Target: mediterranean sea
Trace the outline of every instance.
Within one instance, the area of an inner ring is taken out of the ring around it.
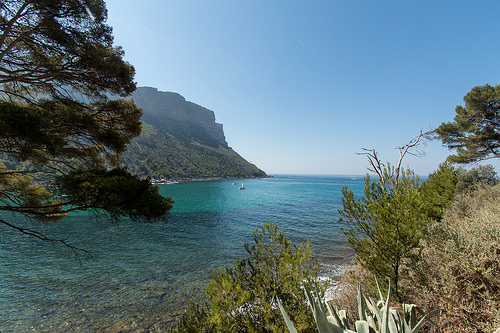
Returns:
[[[191,299],[200,302],[206,300],[205,291],[214,269],[233,266],[235,262],[246,257],[244,244],[253,242],[253,230],[273,220],[296,245],[310,239],[313,255],[321,264],[321,276],[330,277],[340,276],[343,267],[353,255],[341,230],[338,211],[342,206],[341,188],[346,184],[357,195],[362,195],[363,176],[278,175],[270,178],[188,182],[159,186],[162,195],[172,197],[175,202],[173,209],[164,221],[149,223],[134,222],[127,219],[114,223],[97,219],[91,215],[72,216],[53,224],[32,223],[18,219],[17,223],[65,240],[72,245],[89,251],[92,257],[81,254],[79,260],[65,247],[37,240],[6,227],[1,227],[0,240],[0,332],[92,332],[163,331],[180,317]],[[244,182],[245,190],[239,189]]]

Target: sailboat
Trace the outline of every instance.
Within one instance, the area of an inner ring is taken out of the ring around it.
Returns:
[[[242,184],[239,188],[240,190],[244,190],[245,188],[243,182]]]

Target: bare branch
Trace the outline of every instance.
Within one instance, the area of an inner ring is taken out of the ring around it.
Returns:
[[[0,46],[3,45],[8,35],[12,28],[19,18],[23,16],[24,15],[26,15],[27,11],[26,9],[29,3],[25,2],[19,9],[18,11],[12,18],[8,23],[4,31],[0,37]],[[1,59],[6,52],[1,52],[2,56],[0,57],[0,61]]]
[[[368,167],[368,170],[374,172],[378,175],[380,180],[384,186],[385,189],[385,187],[386,181],[382,171],[385,165],[381,162],[375,149],[360,148],[365,152],[356,153],[359,155],[366,155],[372,168]]]
[[[421,156],[424,154],[418,150],[415,152],[411,152],[410,149],[415,149],[419,146],[423,139],[429,138],[433,131],[429,131],[424,133],[423,134],[422,129],[419,134],[404,145],[396,148],[398,151],[400,156],[395,171],[396,179],[399,179],[399,176],[401,168],[402,161],[406,154],[417,156]]]
[[[419,134],[404,145],[396,148],[400,154],[399,159],[395,169],[395,180],[399,179],[402,161],[406,155],[418,156],[422,156],[424,153],[417,150],[412,152],[421,144],[424,139],[430,139],[434,133],[433,131],[429,131],[424,133],[423,134],[422,129]],[[364,151],[356,154],[360,155],[364,155],[368,158],[370,165],[367,169],[377,174],[384,188],[386,188],[387,182],[388,181],[385,177],[383,171],[385,165],[381,162],[375,149],[360,148]]]
[[[36,173],[41,171],[31,170],[33,171],[27,170],[23,171],[11,170],[7,170],[9,171],[1,172],[0,171],[0,175],[7,175],[24,174],[30,174]]]
[[[41,240],[50,242],[54,244],[58,243],[65,246],[73,252],[75,256],[81,264],[80,253],[83,253],[91,258],[93,257],[90,252],[86,250],[76,247],[68,243],[64,240],[50,237],[43,233],[38,231],[32,230],[27,228],[23,228],[10,223],[0,218],[0,223],[19,231],[24,234],[37,238]]]

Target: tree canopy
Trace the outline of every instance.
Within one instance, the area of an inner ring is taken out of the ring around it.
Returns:
[[[165,215],[172,206],[171,198],[163,198],[147,180],[140,180],[121,167],[120,159],[130,140],[141,133],[141,111],[131,99],[124,99],[136,89],[133,79],[135,72],[133,66],[123,60],[124,51],[113,44],[112,28],[106,24],[107,15],[104,0],[8,0],[0,2],[0,223],[42,239],[62,242],[25,228],[18,215],[45,222],[57,221],[70,211],[94,209],[114,219],[124,216],[140,219],[154,219]],[[37,177],[44,171],[43,182]]]
[[[435,131],[439,139],[450,149],[456,149],[456,155],[452,155],[448,157],[449,162],[466,163],[480,161],[500,157],[500,85],[492,86],[488,84],[482,86],[476,86],[464,97],[465,107],[457,106],[455,110],[456,114],[453,122],[442,123]]]

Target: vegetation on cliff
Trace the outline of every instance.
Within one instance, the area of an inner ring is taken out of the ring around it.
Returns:
[[[242,178],[265,177],[266,173],[244,159],[232,149],[216,142],[198,126],[194,124],[178,124],[177,128],[182,128],[182,134],[179,134],[180,130],[175,131],[167,131],[164,127],[156,126],[143,122],[143,130],[141,135],[132,141],[124,155],[123,161],[131,172],[142,177],[173,179],[190,178],[188,179],[207,178]],[[170,119],[169,123],[176,123]]]

